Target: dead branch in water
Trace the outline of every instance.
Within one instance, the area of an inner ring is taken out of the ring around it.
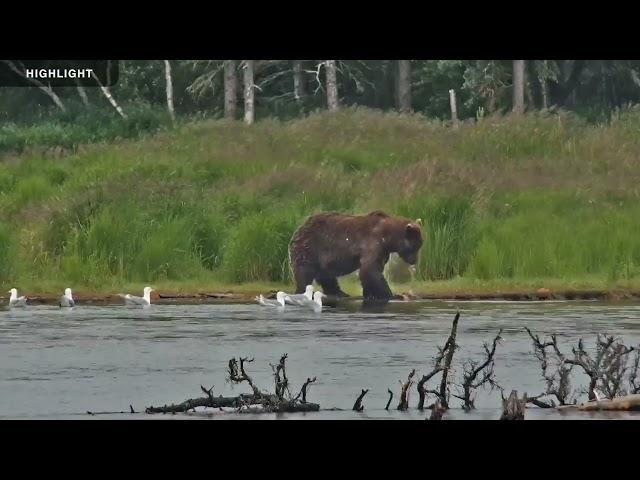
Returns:
[[[623,390],[624,376],[627,370],[628,354],[634,350],[617,341],[613,336],[602,337],[599,333],[597,337],[595,358],[591,358],[584,348],[582,339],[578,341],[578,346],[572,349],[574,359],[565,359],[566,363],[579,366],[590,379],[587,393],[590,401],[596,400],[597,396],[595,390],[597,386],[601,387],[608,398],[613,398],[621,394],[627,393]]]
[[[250,377],[246,373],[244,366],[245,362],[249,363],[254,361],[254,359],[242,358],[241,356],[240,361],[240,375],[238,372],[238,361],[234,358],[230,359],[228,365],[228,380],[234,383],[241,383],[246,381],[252,389],[255,395],[260,397],[261,393],[253,383]]]
[[[494,373],[494,358],[497,346],[502,339],[501,335],[502,330],[501,328],[493,341],[491,350],[486,342],[483,346],[485,351],[486,359],[481,363],[474,361],[468,361],[463,368],[463,381],[462,386],[463,396],[453,395],[455,397],[463,401],[463,410],[468,411],[475,409],[474,398],[472,398],[473,391],[488,384],[494,389],[497,385]],[[477,378],[481,374],[480,380]]]
[[[540,408],[555,408],[555,403],[551,399],[549,404],[538,399],[547,395],[548,394],[544,393],[534,397],[527,397],[527,403],[530,403]]]
[[[369,390],[367,389],[362,389],[361,394],[357,397],[356,401],[353,406],[352,410],[359,412],[363,411],[364,410],[364,406],[362,404],[362,400]]]
[[[417,384],[417,388],[419,396],[419,401],[417,409],[423,410],[427,392],[425,385],[431,378],[444,369],[441,365],[437,365],[432,372],[426,375],[423,375],[421,379]]]
[[[287,356],[285,353],[281,358],[277,366],[271,365],[273,372],[274,370],[275,390],[276,397],[283,398],[286,390],[288,393],[288,380],[286,376],[285,364]]]
[[[524,420],[525,414],[525,410],[527,402],[527,397],[526,392],[522,399],[519,399],[517,392],[518,391],[512,390],[509,396],[506,400],[502,396],[503,408],[503,412],[500,420]]]
[[[624,384],[624,377],[628,369],[628,354],[636,350],[632,347],[628,347],[618,341],[614,343],[605,352],[602,363],[603,369],[601,384],[604,394],[610,399],[627,394]],[[630,380],[633,373],[634,366],[629,376]],[[598,338],[598,343],[601,343],[600,338]]]
[[[546,384],[546,389],[545,393],[535,398],[551,395],[555,396],[561,406],[568,405],[570,401],[569,398],[572,392],[570,380],[570,373],[572,369],[572,365],[567,366],[564,355],[559,349],[556,336],[552,334],[550,342],[541,342],[539,336],[533,334],[526,326],[525,329],[533,341],[534,353],[541,363],[542,373],[543,378]],[[555,356],[554,363],[556,367],[555,371],[549,372],[549,363],[550,359],[547,353],[547,348],[551,348]]]
[[[303,385],[300,391],[294,400],[297,400],[301,395],[302,397],[301,403],[306,403],[306,399],[307,389],[312,383],[316,382],[316,377],[312,378],[314,379],[307,378],[306,382]]]
[[[451,368],[454,353],[457,346],[455,342],[457,333],[457,327],[460,315],[461,313],[457,312],[453,321],[450,335],[444,347],[440,351],[436,363],[438,364],[444,356],[445,359],[439,394],[438,396],[443,407],[447,409],[449,408],[448,401],[448,374]]]
[[[415,374],[415,369],[413,369],[408,376],[407,380],[403,385],[402,381],[399,381],[401,385],[401,389],[400,400],[397,409],[403,411],[408,409],[408,401],[409,389],[413,382],[412,379]]]
[[[127,414],[125,413],[134,414],[136,413],[131,404],[130,407],[130,411],[126,412],[127,411],[121,411],[117,412],[113,411],[105,411],[97,412],[87,411],[86,413],[89,415],[100,415],[121,414]]]
[[[388,401],[385,407],[385,410],[388,410],[390,405],[393,398],[393,393],[391,389],[388,389],[389,397]]]

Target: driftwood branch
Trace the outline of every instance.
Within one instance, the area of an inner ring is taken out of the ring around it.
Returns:
[[[357,398],[353,406],[352,410],[359,412],[363,411],[364,410],[364,406],[362,404],[362,400],[369,390],[367,389],[362,389],[361,393],[360,394]]]

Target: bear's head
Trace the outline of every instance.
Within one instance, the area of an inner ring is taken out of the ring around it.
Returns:
[[[398,247],[397,253],[403,260],[411,265],[413,265],[417,263],[419,251],[423,243],[422,234],[419,222],[411,222],[406,224],[404,230],[404,234]]]

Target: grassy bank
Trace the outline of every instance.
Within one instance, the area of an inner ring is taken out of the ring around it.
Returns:
[[[392,263],[387,273],[398,289],[483,288],[534,285],[579,285],[585,288],[634,288],[640,276],[640,213],[638,181],[640,176],[640,112],[626,111],[606,126],[587,125],[567,115],[490,118],[454,130],[418,116],[404,116],[361,110],[348,110],[334,114],[324,113],[289,122],[263,121],[251,126],[221,121],[193,123],[144,139],[85,145],[70,155],[55,157],[43,152],[5,155],[0,164],[0,284],[41,293],[70,285],[79,290],[114,292],[148,283],[178,291],[209,289],[245,289],[250,286],[290,285],[286,246],[294,229],[308,214],[328,210],[361,213],[377,209],[424,220],[426,239],[414,281],[401,263]]]

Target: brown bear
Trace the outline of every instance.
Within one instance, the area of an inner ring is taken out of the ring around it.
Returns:
[[[335,213],[322,213],[311,216],[296,230],[289,244],[289,258],[296,285],[296,293],[303,293],[306,286],[315,280],[322,288],[325,294],[343,297],[348,296],[339,287],[337,277],[346,275],[359,269],[359,276],[363,290],[363,297],[368,300],[389,300],[393,295],[383,275],[383,270],[391,253],[397,252],[404,261],[412,265],[417,262],[418,254],[423,242],[421,229],[418,224],[405,218],[391,216],[381,211],[375,211],[366,215],[358,216]]]

